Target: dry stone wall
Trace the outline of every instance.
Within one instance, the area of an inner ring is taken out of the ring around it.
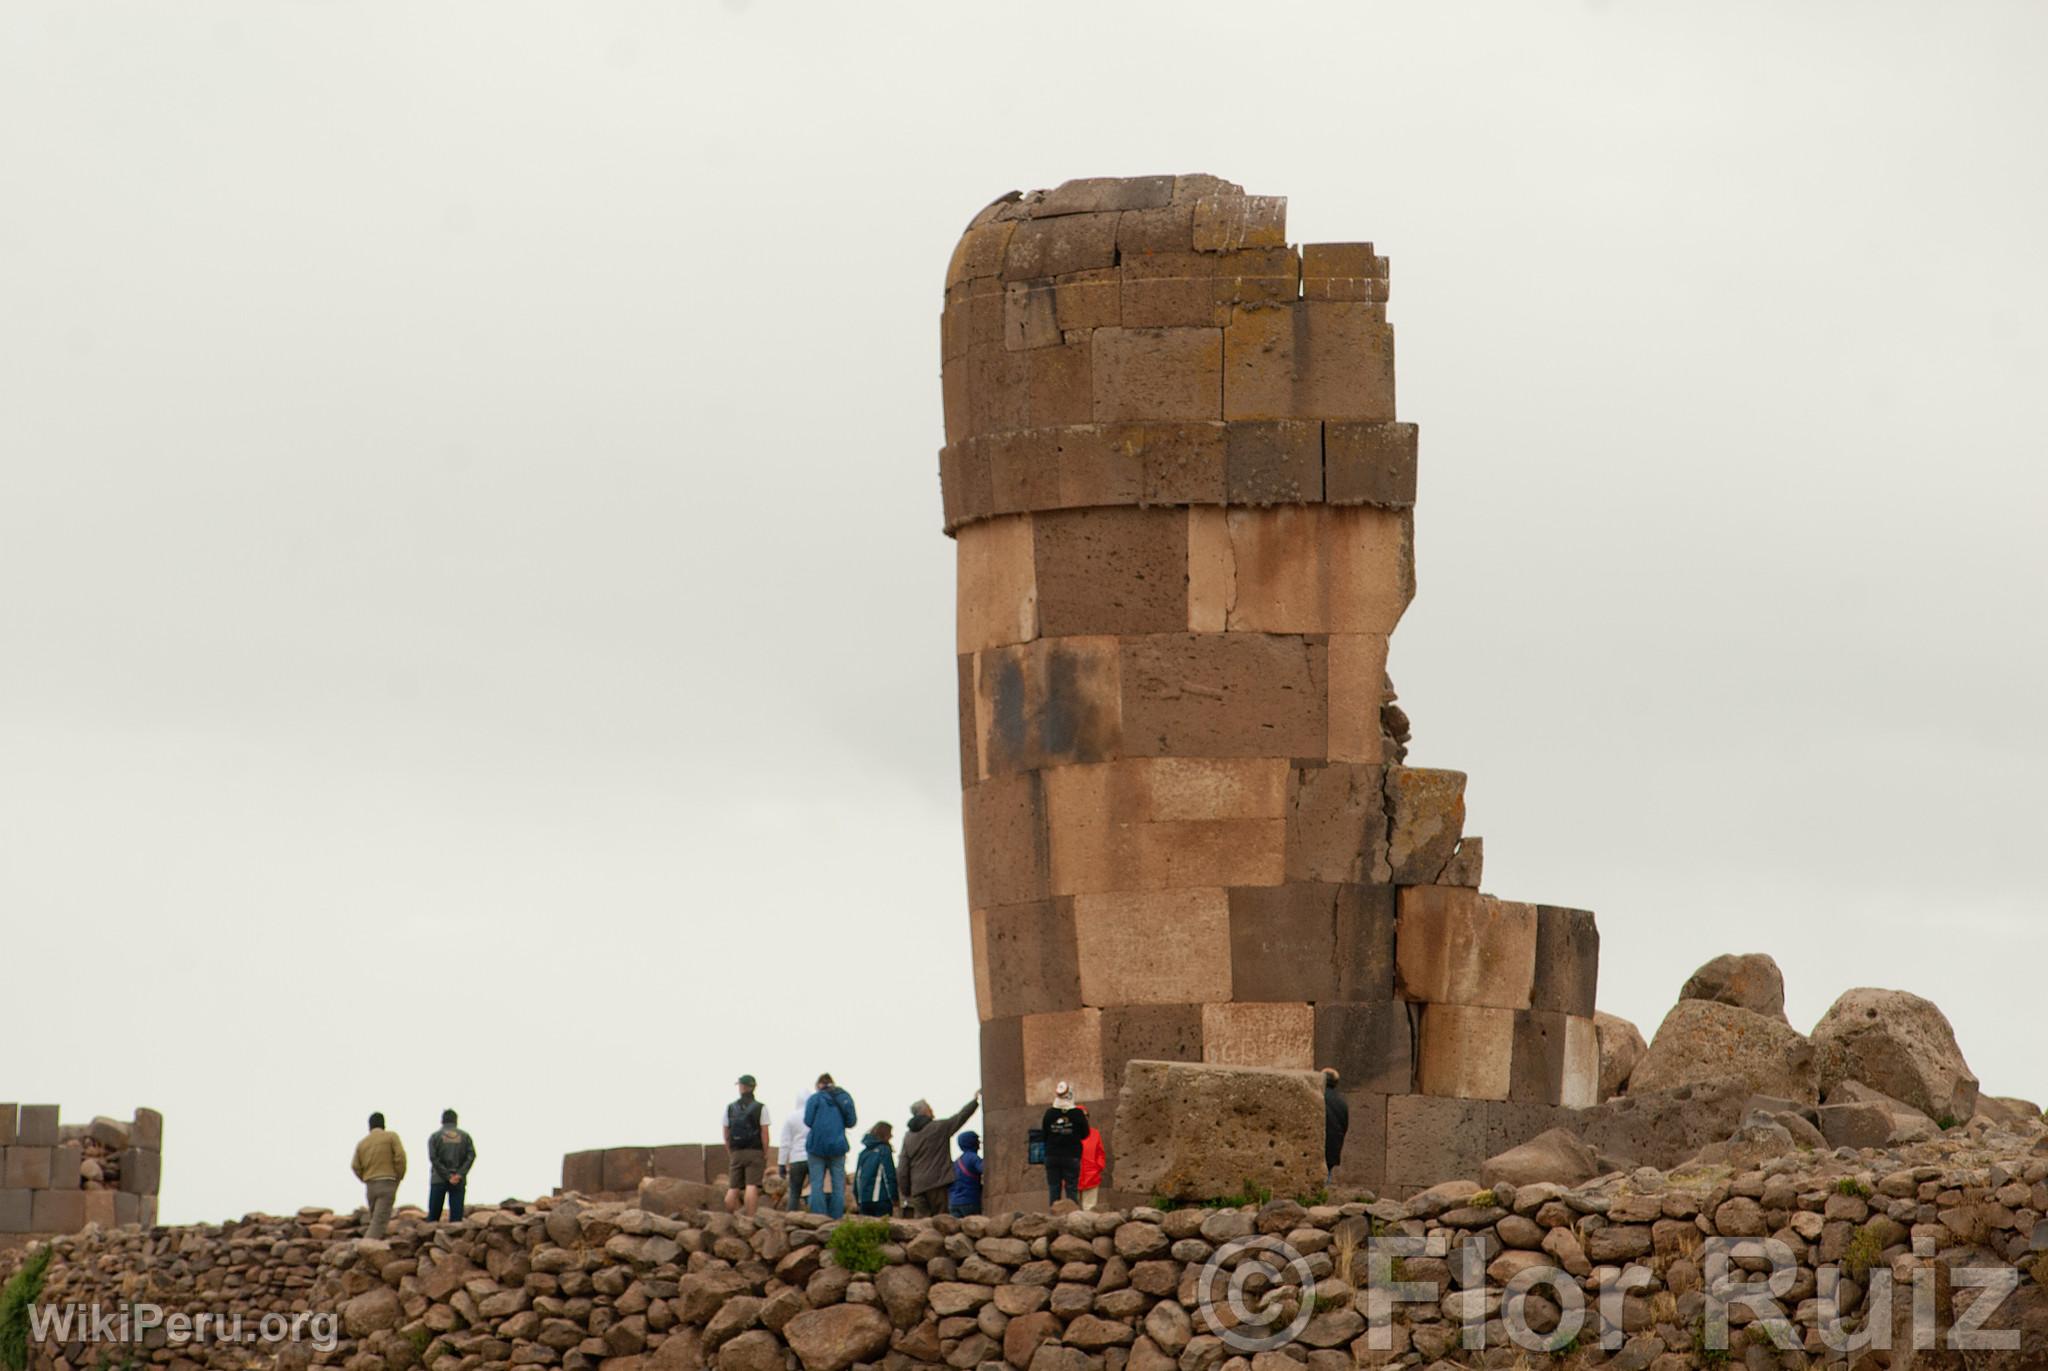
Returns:
[[[1386,261],[1369,242],[1288,245],[1284,198],[1254,195],[1210,175],[1084,180],[993,202],[970,223],[950,263],[941,328],[946,445],[940,456],[945,528],[957,541],[960,765],[992,1206],[1029,1203],[1043,1182],[1023,1165],[1024,1136],[1063,1078],[1106,1126],[1128,1061],[1140,1059],[1341,1071],[1353,1119],[1340,1180],[1410,1190],[1455,1173],[1460,1151],[1482,1157],[1551,1126],[1559,1109],[1596,1101],[1599,1059],[1593,1016],[1599,940],[1591,913],[1481,895],[1481,841],[1463,834],[1464,775],[1402,765],[1408,728],[1386,677],[1387,643],[1414,592],[1415,426],[1397,420]]]
[[[561,1190],[587,1196],[629,1198],[638,1195],[644,1182],[654,1181],[701,1185],[723,1185],[727,1171],[727,1149],[721,1144],[675,1144],[655,1146],[622,1146],[569,1153],[563,1158]]]
[[[100,1230],[56,1239],[43,1304],[87,1309],[143,1301],[167,1315],[237,1317],[248,1341],[172,1341],[163,1329],[114,1347],[79,1324],[33,1345],[33,1371],[139,1364],[188,1371],[323,1366],[358,1371],[503,1371],[519,1367],[603,1371],[1335,1371],[1374,1366],[1607,1368],[1670,1371],[1709,1365],[2024,1368],[2048,1365],[2047,1164],[2038,1120],[2009,1130],[1983,1121],[1908,1149],[1786,1153],[1731,1166],[1639,1167],[1578,1183],[1449,1183],[1409,1198],[1306,1207],[1286,1199],[1247,1208],[1035,1213],[888,1223],[878,1271],[849,1271],[830,1254],[828,1223],[807,1213],[752,1220],[691,1208],[668,1214],[567,1196],[474,1211],[462,1224],[428,1225],[403,1210],[383,1242],[361,1238],[361,1216],[315,1210],[212,1227]],[[1210,1267],[1234,1270],[1255,1240],[1283,1244],[1302,1264],[1284,1264],[1275,1302],[1281,1326],[1308,1306],[1292,1337],[1263,1352],[1225,1341],[1236,1321]],[[1554,1354],[1511,1341],[1519,1329],[1549,1336],[1575,1303],[1585,1320]],[[1735,1300],[1775,1260],[1785,1273],[1763,1309]],[[2009,1344],[1963,1355],[1946,1349],[1974,1321]],[[1831,1348],[1876,1333],[1896,1352]],[[295,1341],[257,1342],[263,1327],[299,1329]],[[0,1280],[21,1255],[0,1252]],[[1710,1343],[1724,1315],[1728,1345]]]
[[[130,1122],[98,1117],[86,1125],[62,1125],[59,1106],[0,1103],[0,1243],[19,1241],[22,1235],[77,1232],[89,1225],[154,1224],[161,1173],[162,1116],[155,1110],[140,1108]]]

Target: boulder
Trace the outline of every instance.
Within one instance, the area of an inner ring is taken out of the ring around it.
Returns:
[[[362,1339],[376,1332],[396,1327],[404,1319],[404,1310],[398,1293],[388,1287],[378,1286],[348,1300],[340,1309],[342,1330],[347,1337]]]
[[[1828,1090],[1822,1110],[1823,1132],[1826,1132],[1827,1111],[1834,1109],[1874,1110],[1883,1116],[1887,1130],[1884,1141],[1873,1146],[1897,1145],[1930,1139],[1939,1133],[1939,1127],[1927,1115],[1859,1081],[1845,1079]],[[1837,1143],[1833,1145],[1863,1146],[1867,1144]]]
[[[784,1371],[784,1350],[772,1333],[757,1329],[740,1334],[719,1348],[716,1360],[717,1371]]]
[[[1480,1168],[1480,1183],[1489,1189],[1504,1182],[1520,1187],[1545,1181],[1571,1186],[1591,1179],[1599,1173],[1595,1151],[1567,1129],[1554,1128],[1485,1161]]]
[[[888,1348],[892,1329],[889,1316],[874,1306],[843,1304],[801,1313],[787,1323],[782,1334],[807,1371],[842,1371],[858,1362],[877,1361]]]
[[[1977,1112],[1978,1082],[1958,1049],[1950,1023],[1934,1003],[1905,991],[1858,987],[1843,994],[1816,1025],[1813,1036],[1821,1088],[1827,1091],[1843,1080],[1857,1080],[1937,1120],[1967,1121]]]
[[[1711,1001],[1745,1009],[1761,1015],[1785,1021],[1783,976],[1775,961],[1766,953],[1719,955],[1697,969],[1680,990],[1680,999]]]
[[[704,1211],[715,1211],[723,1205],[723,1190],[704,1183],[665,1177],[650,1177],[640,1180],[637,1189],[636,1207],[648,1213],[673,1218]]]
[[[1594,1015],[1599,1066],[1598,1099],[1605,1100],[1623,1092],[1627,1087],[1634,1069],[1649,1047],[1634,1022],[1603,1012]]]
[[[1571,1127],[1600,1154],[1668,1171],[1709,1144],[1726,1139],[1742,1125],[1752,1092],[1742,1081],[1719,1081],[1679,1087],[1666,1091],[1633,1091],[1574,1114]]]
[[[1684,999],[1672,1007],[1630,1078],[1631,1091],[1656,1091],[1715,1081],[1740,1080],[1753,1092],[1776,1096],[1807,1105],[1817,1102],[1814,1045],[1782,1021],[1717,1001]]]
[[[2015,1097],[1998,1097],[1979,1095],[1977,1116],[1985,1118],[1997,1126],[2013,1132],[2029,1132],[2044,1123],[2041,1107],[2030,1101]]]
[[[1126,1068],[1114,1126],[1118,1188],[1177,1200],[1200,1201],[1237,1194],[1254,1184],[1282,1197],[1308,1195],[1325,1182],[1323,1096],[1320,1073],[1172,1062],[1132,1061]]]

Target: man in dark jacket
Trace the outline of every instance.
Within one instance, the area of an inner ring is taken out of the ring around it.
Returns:
[[[456,1126],[459,1117],[454,1109],[445,1109],[441,1117],[442,1127],[429,1141],[428,1153],[431,1169],[428,1214],[428,1222],[439,1222],[445,1199],[450,1221],[459,1222],[463,1219],[466,1191],[466,1181],[476,1156],[472,1137]]]
[[[953,1115],[942,1120],[935,1118],[930,1102],[920,1099],[911,1106],[908,1128],[898,1162],[899,1178],[911,1217],[931,1217],[948,1212],[949,1192],[955,1178],[951,1150],[951,1138],[977,1109],[981,1098],[978,1090],[974,1099]]]
[[[1049,1193],[1049,1203],[1055,1204],[1064,1197],[1079,1203],[1079,1177],[1083,1141],[1092,1129],[1088,1116],[1079,1106],[1069,1082],[1061,1081],[1056,1085],[1054,1106],[1045,1111],[1041,1124],[1045,1155],[1045,1168]]]
[[[1348,1103],[1339,1091],[1340,1078],[1337,1070],[1325,1067],[1323,1072],[1324,1080],[1326,1182],[1333,1180],[1335,1167],[1340,1163],[1349,1123]]]
[[[844,1216],[846,1179],[845,1160],[849,1149],[848,1132],[858,1121],[853,1099],[826,1072],[817,1079],[817,1088],[806,1104],[805,1121],[809,1131],[807,1142],[811,1188],[810,1211],[836,1219]]]

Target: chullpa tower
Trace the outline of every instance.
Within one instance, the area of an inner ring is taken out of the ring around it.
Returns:
[[[1412,597],[1416,427],[1397,421],[1387,264],[1370,243],[1287,244],[1284,198],[1253,195],[1210,175],[1081,180],[995,201],[973,218],[950,261],[942,322],[944,527],[957,541],[960,762],[992,1209],[1040,1202],[1042,1179],[1024,1166],[1025,1136],[1063,1079],[1108,1127],[1126,1061],[1151,1059],[1339,1070],[1353,1120],[1339,1180],[1391,1191],[1429,1184],[1550,1126],[1558,1108],[1595,1102],[1597,935],[1591,914],[1481,895],[1479,839],[1462,837],[1464,775],[1402,766],[1408,729],[1385,674],[1389,638]]]

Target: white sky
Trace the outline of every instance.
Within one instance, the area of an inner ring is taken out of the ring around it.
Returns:
[[[1420,764],[1466,768],[1493,891],[1597,909],[1604,937],[1602,1004],[1652,1030],[1690,969],[1721,950],[1773,951],[1801,1028],[1850,985],[1904,986],[1942,1003],[1989,1091],[2048,1095],[2038,998],[2048,930],[2034,868],[2044,824],[2048,210],[2048,12],[2035,5],[1090,5],[16,3],[0,11],[0,1098],[62,1101],[68,1120],[153,1103],[168,1114],[163,1215],[181,1221],[358,1199],[345,1163],[368,1110],[382,1108],[417,1146],[449,1103],[479,1137],[475,1199],[544,1191],[569,1148],[712,1137],[734,1074],[751,1069],[776,1110],[818,1069],[835,1070],[872,1119],[966,1098],[977,1070],[956,796],[951,545],[938,533],[938,304],[953,238],[991,196],[1082,175],[1208,170],[1290,200],[1294,239],[1372,238],[1392,257],[1402,415],[1423,425],[1420,593],[1392,653]]]

